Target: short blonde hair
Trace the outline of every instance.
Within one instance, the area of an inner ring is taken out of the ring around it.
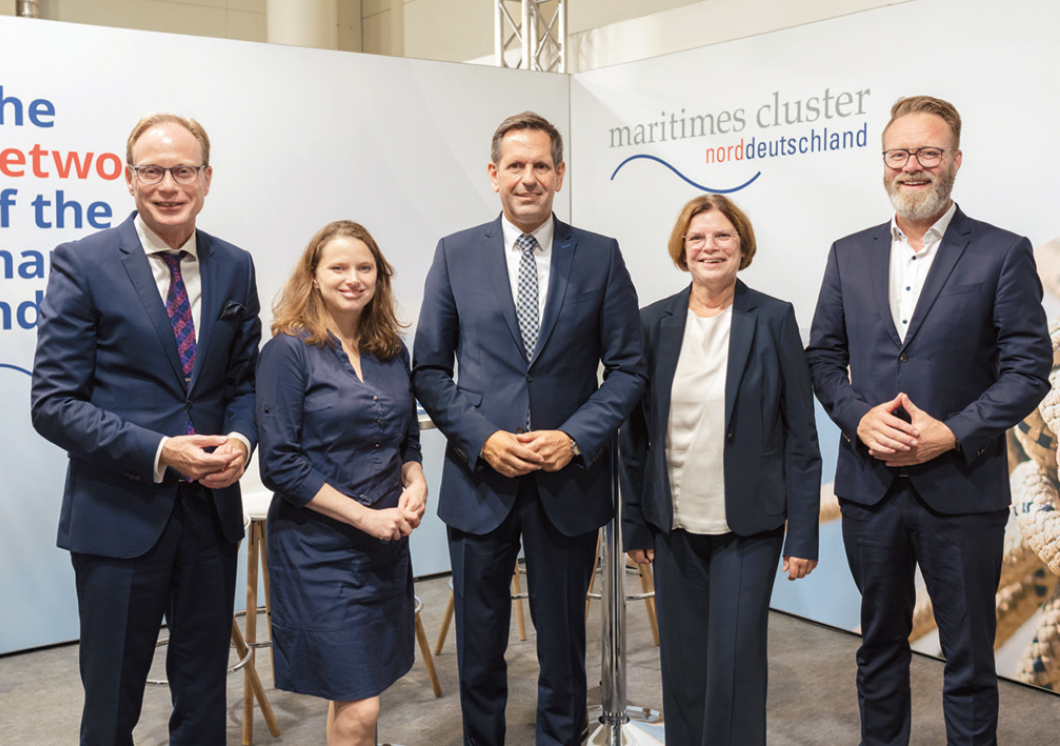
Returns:
[[[209,165],[210,147],[210,142],[205,130],[195,119],[170,113],[152,113],[140,119],[134,127],[127,140],[126,158],[129,165],[134,165],[132,153],[134,145],[145,132],[153,127],[165,124],[175,124],[184,128],[190,132],[199,143],[202,155],[202,165]]]
[[[960,145],[961,125],[961,118],[955,107],[947,101],[929,96],[923,95],[899,98],[892,107],[890,120],[883,131],[884,137],[887,130],[898,118],[915,113],[925,113],[937,116],[947,124],[951,132],[953,141],[952,147],[958,150]]]

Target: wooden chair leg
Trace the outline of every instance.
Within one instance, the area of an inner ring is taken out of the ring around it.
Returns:
[[[603,531],[601,529],[598,533],[598,537],[593,568],[589,583],[587,594],[593,593],[596,575],[600,560],[600,552],[601,548]],[[586,600],[585,619],[586,623],[588,620],[591,598],[587,595]]]
[[[523,605],[521,596],[522,592],[519,564],[517,560],[512,582],[513,596],[512,600],[515,605],[518,635],[520,641],[525,641],[527,637]]]
[[[655,606],[654,597],[644,598],[649,622],[652,632],[654,644],[659,646],[659,636],[658,625]],[[654,592],[654,582],[651,567],[638,564],[638,571],[640,578],[642,593]]]
[[[256,620],[259,556],[258,522],[251,521],[249,528],[248,547],[245,628],[245,639],[251,650],[250,662],[244,669],[244,693],[242,735],[242,746],[251,746],[253,742],[254,708],[254,699],[252,693],[252,674],[256,677],[256,672],[253,645],[256,641]]]
[[[455,612],[455,597],[453,592],[451,591],[446,610],[444,614],[440,629],[439,634],[434,650],[435,655],[440,655],[451,623]]]
[[[264,688],[257,673],[253,660],[250,660],[244,670],[248,672],[251,686],[251,696],[257,700],[271,734],[275,737],[279,737],[281,732],[270,704],[265,694]],[[235,620],[233,618],[232,635],[232,640],[238,654],[241,658],[247,654],[248,648]]]
[[[264,522],[261,522],[260,529],[260,542],[259,546],[260,550],[259,556],[263,582],[265,598],[265,606],[266,614],[265,618],[268,637],[270,643],[273,639],[271,621],[271,604],[270,577],[267,559],[266,526]],[[273,671],[275,671],[273,646],[270,644],[269,649],[270,657],[270,662]]]
[[[415,616],[415,631],[417,640],[432,687],[436,697],[441,697],[443,693],[438,675],[436,670],[424,627],[419,613],[417,612]]]

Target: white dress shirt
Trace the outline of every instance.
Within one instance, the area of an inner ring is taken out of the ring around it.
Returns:
[[[540,326],[547,295],[554,230],[554,218],[550,217],[530,234],[538,241],[534,251],[538,274],[538,321]],[[502,230],[511,290],[516,307],[518,306],[519,268],[522,250],[515,242],[524,232],[502,216]]]
[[[932,265],[942,238],[956,210],[956,203],[952,202],[950,207],[925,234],[923,248],[919,251],[914,250],[897,224],[896,218],[892,216],[891,225],[892,242],[891,246],[889,280],[889,302],[893,319],[900,338],[903,342],[927,276]]]
[[[201,279],[197,254],[197,243],[195,230],[190,237],[177,251],[172,249],[146,225],[139,214],[134,218],[134,224],[143,249],[149,259],[153,275],[163,303],[165,305],[171,281],[171,273],[169,268],[161,258],[160,254],[167,253],[177,254],[181,251],[187,252],[188,256],[181,261],[181,272],[190,304],[197,339],[200,326],[201,302]]]

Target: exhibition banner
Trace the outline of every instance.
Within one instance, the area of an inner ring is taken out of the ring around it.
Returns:
[[[686,286],[691,279],[672,265],[665,247],[680,208],[692,197],[708,192],[727,194],[749,214],[759,246],[752,265],[739,275],[750,286],[793,303],[805,342],[831,242],[858,230],[889,221],[893,212],[882,183],[881,135],[895,99],[926,93],[953,101],[963,117],[962,164],[953,197],[968,215],[1029,236],[1037,251],[1050,320],[1060,316],[1057,260],[1060,226],[1051,205],[1056,196],[1055,174],[1060,168],[1053,123],[1060,119],[1060,66],[1056,65],[1055,29],[1060,27],[1060,5],[1053,2],[1019,2],[1001,6],[982,0],[919,0],[796,28],[576,75],[571,82],[573,213],[579,225],[618,237],[644,306]],[[859,595],[847,568],[832,485],[839,432],[818,406],[817,414],[824,467],[821,564],[808,579],[793,583],[778,575],[773,606],[852,630],[859,626]],[[1033,621],[1013,635],[1015,658],[1036,632]],[[1040,596],[1045,583],[1021,577],[1012,590]],[[929,633],[919,647],[935,654],[940,649]],[[1013,519],[1008,539],[1019,544],[1022,536]]]
[[[581,227],[618,238],[644,305],[674,293],[690,281],[667,257],[666,242],[681,205],[704,191],[728,194],[749,214],[758,237],[758,255],[741,277],[751,287],[792,302],[806,339],[829,247],[842,236],[889,220],[892,212],[882,184],[881,135],[892,103],[901,96],[925,93],[951,100],[963,115],[963,161],[953,195],[967,215],[1027,235],[1036,249],[1049,319],[1060,323],[1060,225],[1051,208],[1060,160],[1054,141],[1060,106],[1054,32],[1060,25],[1060,3],[1026,0],[1001,7],[986,0],[919,0],[650,60],[567,76],[0,17],[0,299],[0,507],[0,653],[73,639],[78,633],[70,558],[54,542],[67,458],[33,431],[29,419],[29,386],[37,320],[53,246],[125,220],[133,205],[124,178],[125,139],[135,120],[149,111],[173,111],[199,118],[213,139],[213,182],[198,226],[251,251],[256,263],[267,338],[273,298],[311,235],[331,219],[350,218],[368,227],[397,271],[394,282],[403,320],[415,323],[427,269],[439,236],[494,218],[500,207],[486,176],[490,137],[501,118],[534,108],[557,124],[567,138],[568,170],[556,213]],[[832,489],[839,432],[818,408],[823,467],[821,565],[806,581],[776,583],[774,606],[848,629],[857,628],[859,597],[847,568]],[[1004,577],[1002,592],[1021,610],[1052,602],[1060,620],[1055,578],[1035,556],[1045,540],[1019,524],[1045,503],[1024,489],[1031,476],[1015,486],[1009,549],[1032,559]],[[1024,653],[1039,634],[1041,612],[1009,614],[998,669],[1008,675],[1035,661]],[[1055,440],[1047,427],[1026,424],[1020,454],[1040,483],[1056,484]],[[443,528],[432,511],[412,539],[416,574],[448,570]],[[444,445],[438,432],[424,433],[424,467],[436,495]],[[934,653],[929,610],[918,648]],[[244,481],[260,490],[253,472]]]
[[[47,285],[50,251],[58,244],[122,222],[134,208],[124,176],[125,139],[138,118],[151,111],[170,111],[198,118],[212,139],[213,181],[197,226],[249,250],[255,258],[266,340],[273,299],[314,231],[335,219],[351,219],[366,225],[395,269],[394,285],[402,321],[416,323],[425,275],[440,236],[493,219],[500,211],[486,172],[493,129],[508,115],[534,108],[567,132],[569,82],[565,76],[0,17],[0,230],[0,474],[0,507],[0,653],[77,638],[78,632],[72,570],[68,553],[54,547],[67,458],[33,431],[29,417],[30,381],[39,305]],[[415,569],[420,574],[449,570],[443,527],[432,510],[412,540]],[[432,494],[437,494],[444,441],[436,431],[424,432],[425,463]],[[567,192],[555,202],[560,217],[569,218]],[[261,489],[254,469],[244,477],[244,489]]]

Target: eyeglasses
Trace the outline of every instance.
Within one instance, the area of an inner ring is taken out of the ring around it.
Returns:
[[[897,169],[905,166],[911,156],[915,158],[922,168],[931,168],[940,164],[946,149],[934,147],[923,147],[915,149],[892,149],[883,151],[883,160],[888,167]]]
[[[176,183],[183,184],[190,184],[197,181],[200,171],[208,166],[204,164],[200,166],[183,165],[172,167],[162,167],[154,165],[149,165],[137,167],[131,165],[128,167],[135,172],[138,181],[145,185],[155,185],[162,182],[168,171]]]
[[[683,237],[686,248],[694,250],[698,250],[705,247],[709,239],[713,240],[715,246],[725,249],[734,246],[737,242],[739,237],[736,233],[722,232],[717,232],[710,234],[687,234]]]

